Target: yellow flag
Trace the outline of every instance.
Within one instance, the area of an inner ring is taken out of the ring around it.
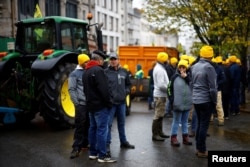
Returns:
[[[38,18],[42,17],[42,14],[40,8],[38,4],[36,4],[35,13],[34,14],[34,18]]]

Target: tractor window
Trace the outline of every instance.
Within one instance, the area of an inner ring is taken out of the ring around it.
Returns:
[[[61,33],[62,42],[62,46],[64,50],[68,50],[79,53],[88,53],[88,42],[87,38],[85,25],[80,24],[76,24],[66,23],[66,22],[62,24]]]
[[[61,29],[61,34],[62,44],[62,48],[65,50],[73,51],[73,45],[72,41],[71,34],[70,24],[64,23],[63,22]]]
[[[88,42],[86,34],[86,30],[84,26],[82,25],[80,25],[74,24],[73,29],[74,39],[73,37],[74,41],[73,43],[74,45],[74,51],[81,53],[87,53],[88,48],[87,43]]]
[[[23,40],[23,44],[22,44],[25,51],[29,53],[40,53],[47,49],[54,48],[55,46],[55,37],[54,28],[50,27],[52,26],[42,24],[38,23],[40,24],[30,25],[26,25],[23,32],[24,36]]]

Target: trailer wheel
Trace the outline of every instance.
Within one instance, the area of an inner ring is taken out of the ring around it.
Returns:
[[[126,114],[127,116],[130,115],[131,109],[131,100],[130,95],[129,93],[126,97]]]
[[[44,98],[42,107],[41,111],[42,115],[47,123],[54,129],[63,129],[72,127],[74,125],[74,121],[75,113],[74,106],[70,99],[70,97],[68,91],[68,77],[71,72],[75,69],[75,64],[65,63],[66,64],[61,64],[49,74],[49,76],[44,80],[43,97]]]

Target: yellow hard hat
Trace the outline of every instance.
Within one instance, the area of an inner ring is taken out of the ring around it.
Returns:
[[[129,66],[126,64],[122,67],[128,71],[129,70]]]
[[[170,57],[170,64],[172,65],[178,62],[178,59],[176,57],[172,57],[171,59]]]
[[[78,64],[81,65],[90,60],[89,56],[85,54],[81,54],[79,55],[78,56]]]
[[[222,60],[222,56],[217,56],[215,59],[217,60],[214,62],[218,63],[222,63],[223,59]]]
[[[237,59],[238,58],[234,55],[230,55],[232,56],[229,56],[229,60],[230,62],[234,62],[235,63]]]
[[[236,61],[237,64],[240,65],[241,65],[241,60],[237,58]]]
[[[185,60],[181,59],[178,64],[178,68],[181,66],[183,66],[187,68],[188,68],[188,62]]]
[[[200,50],[200,57],[205,58],[212,58],[214,56],[214,52],[212,47],[208,45],[204,45]]]
[[[168,59],[168,54],[164,52],[159,52],[157,55],[157,61],[160,61],[158,62],[163,63],[167,61]]]

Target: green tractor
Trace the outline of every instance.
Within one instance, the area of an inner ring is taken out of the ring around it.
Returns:
[[[0,124],[21,123],[30,122],[38,112],[52,128],[66,128],[74,126],[75,111],[68,92],[68,75],[75,69],[77,62],[77,57],[79,53],[83,53],[90,54],[89,50],[87,32],[90,26],[87,21],[59,16],[51,16],[47,17],[28,19],[16,23],[17,29],[15,47],[12,51],[0,53]],[[97,44],[100,48],[102,44],[100,27],[93,24],[96,28],[97,38]]]

